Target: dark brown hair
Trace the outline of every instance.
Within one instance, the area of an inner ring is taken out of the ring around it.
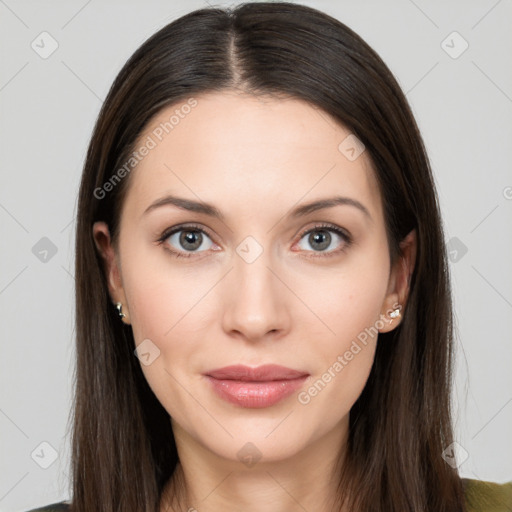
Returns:
[[[347,457],[340,476],[339,495],[341,504],[345,489],[350,489],[349,510],[374,511],[421,511],[452,512],[464,510],[461,481],[456,471],[442,459],[442,452],[453,440],[450,400],[453,351],[452,305],[441,219],[432,174],[422,139],[404,94],[381,58],[355,33],[339,21],[315,9],[291,3],[244,3],[233,9],[208,8],[192,12],[167,25],[147,40],[131,57],[116,77],[100,112],[88,150],[79,193],[76,247],[76,375],[72,441],[72,511],[77,512],[157,512],[163,488],[175,469],[178,459],[169,416],[148,386],[136,356],[131,328],[120,321],[110,299],[101,258],[92,239],[92,223],[105,220],[116,241],[123,199],[131,179],[124,177],[103,198],[94,193],[114,176],[130,156],[143,129],[162,108],[211,91],[237,90],[254,95],[271,95],[302,99],[330,114],[363,142],[371,159],[382,197],[392,262],[400,255],[399,243],[412,229],[416,229],[418,249],[403,321],[395,330],[380,336],[371,373],[362,394],[351,409]]]

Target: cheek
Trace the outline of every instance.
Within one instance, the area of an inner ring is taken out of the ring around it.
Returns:
[[[153,265],[149,263],[151,258],[142,256],[124,260],[123,271],[127,276],[124,283],[125,291],[130,308],[130,318],[136,346],[149,347],[149,352],[154,358],[149,365],[144,364],[144,359],[140,355],[141,369],[150,387],[162,405],[174,419],[184,424],[197,415],[194,403],[183,389],[190,389],[191,374],[197,375],[192,367],[191,362],[198,351],[195,332],[199,329],[198,323],[204,316],[199,304],[207,289],[193,285],[194,278],[183,271],[183,267],[164,265],[153,259]]]
[[[333,422],[343,414],[347,414],[363,389],[372,367],[379,328],[383,327],[380,315],[388,284],[388,272],[387,261],[384,257],[363,261],[328,279],[320,279],[314,292],[308,294],[313,308],[323,322],[323,333],[312,354],[313,366],[317,371],[302,394],[298,396],[298,402],[326,416],[326,423]]]
[[[309,274],[297,275],[294,281],[298,294],[307,298],[307,302],[325,326],[321,327],[325,333],[322,351],[330,355],[338,352],[347,350],[352,340],[358,337],[362,333],[362,339],[366,331],[375,326],[380,317],[388,285],[389,271],[387,259],[378,256],[378,251],[375,251],[375,257],[371,253],[364,258],[354,258],[336,270],[332,268],[317,272],[314,278]]]
[[[123,249],[122,271],[123,275],[123,284],[130,312],[130,317],[136,344],[147,338],[162,342],[173,337],[182,324],[186,324],[188,311],[192,310],[204,294],[205,290],[192,267],[178,263],[160,247],[155,247],[143,242],[137,244],[126,243]]]
[[[369,288],[364,296],[352,294],[344,295],[342,291],[332,295],[332,302],[337,305],[325,312],[325,319],[333,333],[322,337],[322,341],[317,344],[311,355],[312,365],[316,371],[311,376],[310,381],[302,392],[298,394],[297,400],[309,414],[323,418],[324,424],[323,428],[327,430],[348,414],[364,388],[373,364],[378,334],[378,324],[382,295]]]
[[[142,369],[153,391],[164,388],[167,392],[180,389],[173,376],[180,382],[185,375],[198,372],[196,357],[204,346],[205,335],[209,330],[209,325],[219,318],[218,312],[214,311],[215,302],[207,293],[218,280],[218,276],[213,272],[206,271],[200,272],[192,265],[188,265],[177,262],[161,248],[150,247],[146,249],[127,243],[123,249],[122,271],[123,275],[123,284],[129,307],[130,319],[136,346],[148,339],[158,356],[151,365],[142,365]]]

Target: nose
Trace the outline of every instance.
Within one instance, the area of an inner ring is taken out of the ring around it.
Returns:
[[[237,254],[233,257],[233,268],[224,281],[224,295],[222,323],[224,331],[228,334],[252,342],[261,341],[269,337],[275,339],[282,336],[289,330],[290,320],[289,300],[293,295],[284,283],[285,279],[279,275],[279,271],[268,256],[267,252],[263,251],[254,261],[250,262]]]

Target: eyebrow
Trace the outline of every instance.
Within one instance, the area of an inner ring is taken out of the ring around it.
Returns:
[[[209,203],[182,198],[175,196],[169,195],[155,201],[144,211],[144,215],[160,207],[171,205],[179,208],[188,211],[204,214],[218,219],[224,221],[225,217],[217,208]],[[337,196],[335,197],[322,199],[303,204],[291,211],[287,216],[294,218],[302,217],[319,210],[329,208],[340,205],[346,205],[354,207],[358,209],[371,221],[373,220],[369,211],[363,204],[356,200],[348,197]]]

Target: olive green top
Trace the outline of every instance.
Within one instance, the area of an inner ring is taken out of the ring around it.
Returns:
[[[502,484],[464,478],[462,480],[467,506],[467,512],[512,512],[512,481]],[[54,503],[41,508],[33,509],[27,512],[65,512],[69,510],[69,505],[64,502]]]
[[[468,512],[512,512],[512,481],[503,484],[463,478],[462,480],[467,507]]]

